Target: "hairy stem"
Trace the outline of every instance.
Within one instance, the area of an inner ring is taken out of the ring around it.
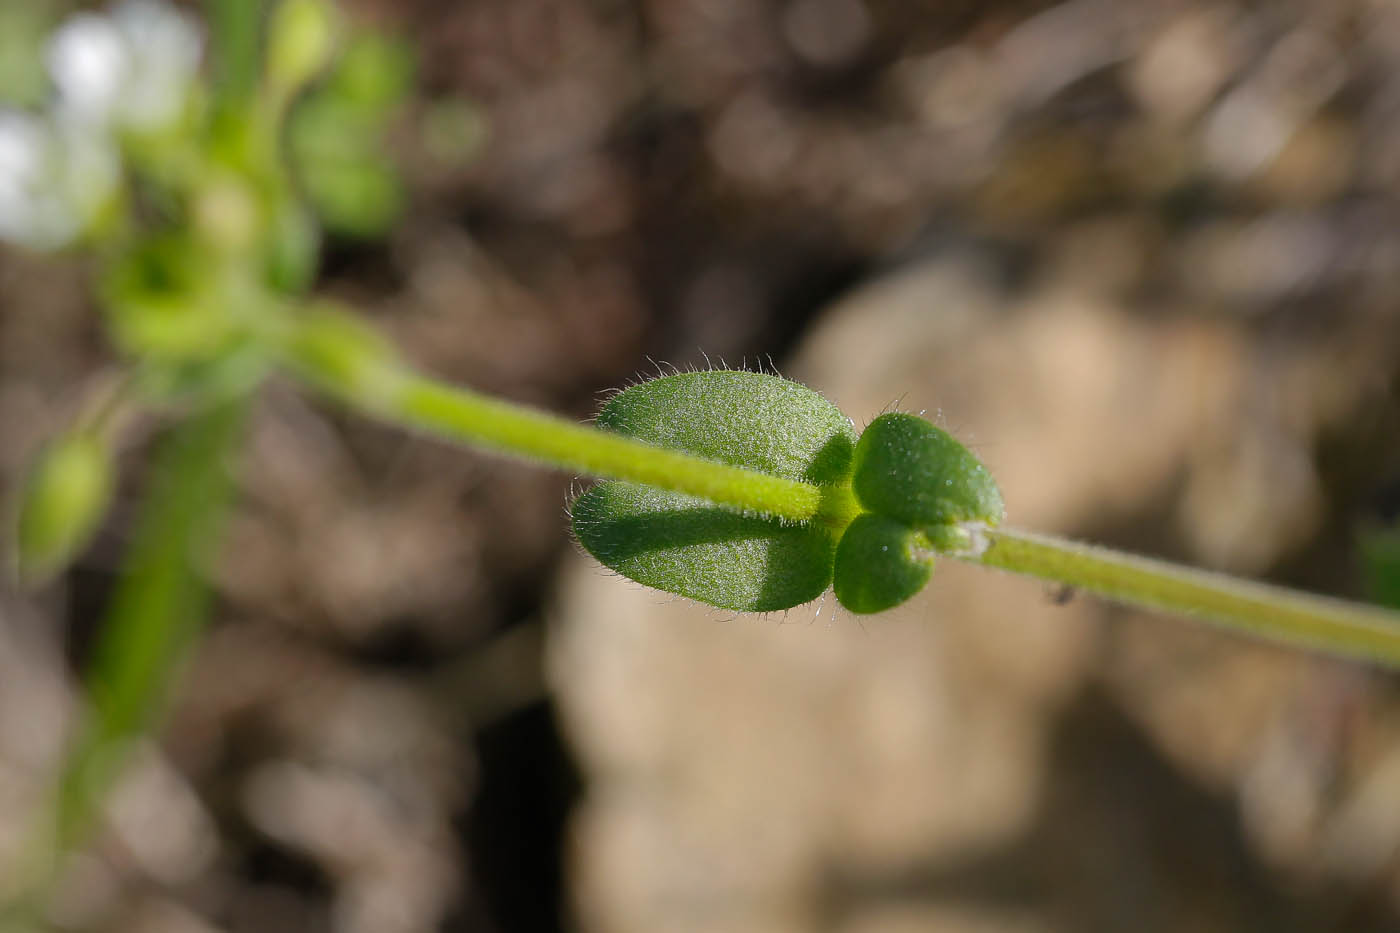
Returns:
[[[988,540],[985,549],[953,554],[964,560],[1067,584],[1125,603],[1190,615],[1242,632],[1336,654],[1400,666],[1400,613],[1239,579],[1040,534],[1005,528],[978,530]]]
[[[312,364],[301,368],[319,387],[360,410],[404,427],[413,427],[438,436],[600,478],[624,480],[694,495],[736,509],[799,522],[816,518],[840,520],[847,504],[831,491],[809,484],[713,461],[661,447],[401,370],[383,379],[367,379],[352,371]]]
[[[282,342],[286,360],[300,377],[364,413],[460,442],[602,478],[623,480],[690,494],[724,506],[798,522],[822,521],[839,535],[861,510],[848,484],[819,487],[659,447],[418,375],[407,369],[387,345],[348,316],[335,314],[314,318]],[[1347,656],[1368,659],[1400,667],[1400,613],[1297,592],[1042,535],[972,523],[924,530],[933,549],[968,561],[1072,585],[1122,602],[1195,616],[1240,631]]]

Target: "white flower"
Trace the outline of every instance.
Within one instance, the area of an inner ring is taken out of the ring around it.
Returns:
[[[80,12],[66,20],[53,34],[47,48],[47,64],[58,93],[58,107],[89,123],[139,131],[154,131],[168,126],[178,118],[189,94],[200,59],[202,40],[199,30],[189,18],[162,0],[127,0],[110,15]]]
[[[131,66],[131,52],[120,31],[110,17],[95,13],[78,13],[65,21],[49,39],[46,61],[63,106],[79,116],[94,123],[105,123],[114,110]]]
[[[68,245],[89,229],[102,210],[111,202],[121,183],[121,163],[116,138],[121,131],[152,132],[169,128],[180,118],[193,87],[202,47],[200,32],[190,19],[163,0],[126,0],[110,14],[83,12],[71,16],[50,36],[45,56],[56,93],[52,111],[46,116],[0,109],[0,237],[36,249],[55,249]]]
[[[84,231],[113,196],[120,182],[120,162],[108,136],[79,121],[50,122],[25,112],[0,110],[0,237],[37,250],[57,249],[69,244]]]
[[[122,109],[125,125],[140,129],[152,129],[167,125],[180,114],[194,81],[202,53],[201,32],[192,20],[169,4],[155,0],[129,0],[117,8],[113,17],[130,47],[132,65],[129,70]]]

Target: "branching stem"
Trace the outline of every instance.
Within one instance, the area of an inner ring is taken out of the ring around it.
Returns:
[[[861,510],[847,486],[819,487],[662,448],[405,371],[396,364],[371,372],[354,367],[332,366],[292,344],[293,366],[319,387],[366,413],[453,440],[601,478],[623,480],[686,493],[743,511],[779,517],[794,522],[819,521],[841,529]],[[1078,587],[1113,600],[1202,618],[1241,632],[1331,653],[1400,667],[1400,613],[1248,581],[1034,533],[977,526],[973,532],[986,546],[967,550],[950,542],[967,538],[955,535],[946,546],[949,554],[968,561]]]

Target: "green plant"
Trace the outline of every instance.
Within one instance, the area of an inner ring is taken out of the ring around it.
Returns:
[[[1001,526],[1002,496],[983,465],[946,432],[913,415],[893,413],[877,417],[858,437],[846,416],[809,389],[774,376],[734,371],[683,373],[635,385],[610,400],[594,429],[417,376],[346,320],[326,321],[288,345],[289,359],[306,377],[352,406],[396,423],[610,480],[584,493],[574,504],[574,528],[581,542],[601,563],[638,582],[723,608],[763,612],[798,606],[834,585],[838,600],[854,613],[878,612],[903,602],[928,582],[935,558],[944,556],[1069,584],[1126,603],[1172,611],[1313,649],[1400,667],[1400,614],[1382,608],[1316,596]]]
[[[436,381],[413,371],[379,335],[348,310],[306,294],[315,274],[322,228],[353,236],[373,236],[390,224],[402,200],[397,176],[381,150],[382,134],[408,84],[410,62],[399,45],[348,31],[327,0],[281,0],[263,25],[263,2],[210,0],[215,77],[199,80],[199,31],[184,15],[153,0],[133,0],[109,17],[86,12],[61,26],[47,49],[55,90],[48,112],[0,111],[0,236],[41,251],[86,247],[110,334],[126,360],[127,375],[38,460],[18,514],[17,567],[32,582],[60,572],[96,527],[112,484],[109,446],[119,409],[145,406],[171,419],[141,522],[87,677],[92,706],[39,828],[35,851],[47,855],[80,839],[121,742],[150,725],[184,646],[196,635],[202,605],[200,567],[216,541],[227,490],[226,465],[251,395],[270,375],[286,371],[350,408],[395,424],[602,479],[573,503],[577,537],[603,564],[640,583],[723,608],[760,612],[786,609],[828,590],[853,613],[875,613],[903,602],[929,582],[937,558],[950,557],[1069,583],[1115,599],[1190,614],[1324,651],[1400,666],[1400,614],[1230,579],[1001,527],[1002,497],[987,470],[948,433],[911,414],[885,413],[858,433],[849,418],[814,391],[771,374],[731,371],[677,373],[620,391],[591,427]],[[39,857],[26,888],[41,893],[49,877],[48,857]],[[104,63],[101,75],[75,65],[78,60]]]

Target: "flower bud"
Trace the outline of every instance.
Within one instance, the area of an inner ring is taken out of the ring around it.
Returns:
[[[284,0],[273,13],[270,23],[267,56],[267,74],[272,86],[283,92],[293,92],[317,75],[328,63],[333,52],[336,26],[333,8],[323,0]]]
[[[20,578],[28,582],[41,582],[63,569],[89,541],[107,507],[111,493],[113,469],[108,451],[99,437],[87,432],[77,432],[58,439],[41,454],[24,489],[19,516],[17,557]]]

